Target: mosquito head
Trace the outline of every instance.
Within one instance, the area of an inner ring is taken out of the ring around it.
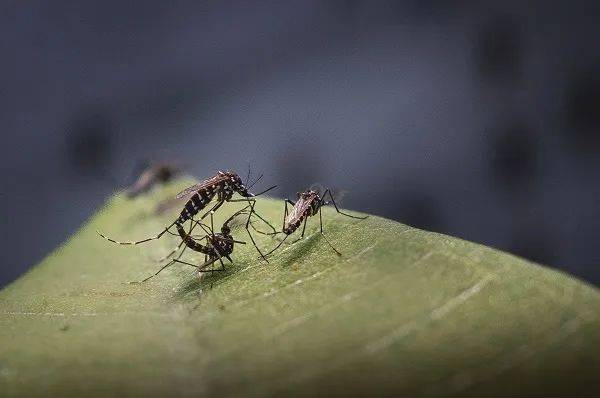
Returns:
[[[308,190],[306,191],[297,193],[298,197],[299,198],[297,199],[308,200],[315,198],[319,198],[319,192],[315,190]]]
[[[211,239],[211,244],[215,252],[222,256],[227,256],[232,253],[234,244],[231,235],[217,234]]]

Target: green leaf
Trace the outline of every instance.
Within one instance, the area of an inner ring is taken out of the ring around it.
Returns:
[[[179,242],[173,236],[138,246],[117,246],[98,237],[97,229],[118,239],[137,239],[156,234],[176,216],[178,208],[162,218],[152,215],[157,203],[178,191],[184,181],[134,200],[116,197],[65,244],[20,279],[0,292],[0,396],[139,395],[149,396],[296,395],[360,395],[364,393],[415,396],[439,395],[504,396],[526,395],[569,396],[597,389],[600,347],[600,291],[569,276],[483,246],[373,216],[363,221],[347,218],[329,208],[323,211],[325,233],[343,256],[338,258],[320,235],[318,217],[309,219],[305,240],[281,248],[268,264],[260,261],[252,245],[237,245],[225,272],[198,278],[191,267],[176,264],[144,284],[127,284],[153,274],[160,266],[155,262]],[[260,199],[256,208],[279,228],[283,209],[282,200]],[[241,206],[227,203],[217,214],[216,225]],[[262,235],[257,240],[265,250],[274,247],[278,240]],[[250,242],[243,227],[233,231],[235,238]],[[204,256],[185,253],[184,259],[200,264]]]

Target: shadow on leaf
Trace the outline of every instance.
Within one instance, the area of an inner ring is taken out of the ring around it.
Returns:
[[[313,233],[301,240],[296,241],[290,244],[285,250],[290,252],[282,262],[282,267],[287,268],[310,254],[315,246],[320,244],[325,245],[328,250],[331,250],[326,242],[324,237],[320,234],[319,230],[315,230]],[[330,227],[326,229],[327,236],[331,241],[331,237],[335,235],[339,228],[332,228]]]

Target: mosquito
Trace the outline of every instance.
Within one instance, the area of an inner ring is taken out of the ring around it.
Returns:
[[[283,226],[282,231],[266,234],[271,235],[282,233],[286,235],[284,239],[273,249],[264,256],[268,256],[280,247],[287,238],[298,229],[301,223],[303,223],[302,233],[300,239],[304,238],[306,224],[309,217],[319,214],[320,228],[320,233],[329,245],[337,255],[342,255],[331,243],[323,232],[322,211],[322,206],[332,204],[337,212],[348,217],[359,219],[365,219],[369,216],[360,217],[351,215],[341,211],[338,207],[332,194],[330,189],[326,189],[321,197],[318,191],[311,189],[307,191],[298,193],[298,198],[295,203],[289,199],[284,199],[284,205]],[[292,206],[291,211],[288,211],[288,204]],[[325,200],[328,194],[330,201]]]
[[[205,244],[199,243],[191,233],[191,227],[190,232],[186,232],[181,224],[175,225],[179,235],[186,246],[177,257],[173,259],[163,266],[154,274],[137,283],[143,283],[157,275],[165,269],[173,264],[178,263],[189,265],[196,268],[198,273],[209,272],[221,272],[225,270],[224,258],[233,263],[231,256],[235,244],[246,244],[246,242],[235,240],[231,234],[231,228],[229,224],[234,218],[241,214],[248,213],[248,217],[246,221],[246,229],[257,251],[262,255],[251,234],[249,229],[250,219],[252,214],[256,214],[254,210],[255,203],[251,203],[235,213],[228,219],[223,224],[219,233],[214,233],[214,229],[213,212],[210,213],[210,227],[199,221],[193,220],[193,223],[200,226],[204,231],[206,235],[199,240],[205,239]],[[197,265],[184,261],[180,260],[186,248],[205,254],[204,264]],[[208,270],[204,269],[218,261],[221,263],[221,268]]]
[[[232,171],[218,171],[216,175],[199,183],[189,187],[178,194],[175,198],[189,198],[179,216],[175,221],[155,236],[136,241],[118,241],[106,236],[98,231],[96,232],[103,238],[111,242],[122,245],[135,245],[159,239],[166,233],[169,233],[176,236],[177,235],[169,230],[173,227],[182,226],[187,220],[191,220],[209,204],[216,195],[217,201],[215,205],[200,218],[200,222],[209,214],[216,211],[225,202],[255,202],[254,197],[261,195],[277,187],[273,186],[257,194],[253,194],[248,191],[262,178],[261,174],[248,188],[244,185],[239,175]],[[232,199],[233,195],[237,192],[244,199]],[[268,221],[258,215],[274,232],[275,230]]]
[[[128,198],[134,198],[150,190],[154,185],[163,184],[171,180],[176,176],[181,173],[181,169],[178,167],[168,163],[160,163],[158,164],[152,164],[147,167],[145,167],[133,185],[127,189],[126,194]]]
[[[250,231],[250,226],[257,232],[268,235],[272,235],[272,233],[266,233],[259,230],[255,227],[251,221],[251,216],[254,215],[273,229],[275,228],[262,217],[258,214],[254,208],[256,202],[252,201],[249,205],[237,212],[226,221],[223,228],[229,228],[230,231],[229,223],[238,215],[245,213],[249,207],[248,216],[244,228],[245,228],[254,246],[264,261],[268,263],[267,257],[262,253]],[[183,238],[182,231],[185,232],[179,223],[175,225],[182,240],[171,252],[159,260],[157,261],[160,263],[166,260],[177,252],[186,242]],[[208,227],[200,221],[192,220],[192,224],[188,235],[192,237],[191,233],[196,226],[204,227],[204,231],[208,234],[206,228]],[[184,249],[177,258],[180,258],[185,248]],[[212,222],[212,216],[214,212],[211,213],[211,224]]]

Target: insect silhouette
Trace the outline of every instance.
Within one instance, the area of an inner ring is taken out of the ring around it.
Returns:
[[[235,240],[231,234],[231,228],[229,224],[234,218],[241,214],[248,213],[248,217],[245,226],[252,241],[258,251],[262,255],[249,230],[250,219],[253,213],[255,214],[253,202],[235,213],[228,219],[223,224],[219,233],[214,232],[213,212],[210,213],[210,227],[197,220],[193,220],[193,225],[188,233],[185,231],[182,224],[176,224],[176,228],[178,233],[186,247],[182,250],[178,256],[170,261],[162,267],[154,274],[137,283],[142,283],[157,275],[168,267],[176,263],[185,264],[197,268],[197,273],[225,271],[224,258],[233,264],[233,261],[230,256],[234,249],[234,244],[246,244],[246,242]],[[180,259],[186,248],[205,254],[204,264],[197,265],[181,260]],[[190,233],[196,225],[200,226],[206,234],[199,241]],[[221,263],[221,268],[206,270],[205,268],[218,261]],[[205,244],[199,242],[205,239]]]
[[[122,245],[135,245],[159,239],[166,233],[177,235],[169,230],[174,226],[181,226],[188,220],[193,220],[194,216],[203,210],[212,200],[216,196],[217,200],[215,205],[200,218],[201,221],[209,214],[215,211],[225,202],[256,202],[253,198],[269,191],[277,186],[273,186],[257,194],[253,194],[248,191],[262,178],[262,174],[248,188],[244,185],[239,175],[232,171],[218,171],[216,175],[208,179],[187,188],[178,194],[175,198],[189,198],[179,216],[172,224],[168,225],[165,229],[155,236],[136,241],[117,241],[97,231],[100,236],[111,242]],[[231,199],[236,192],[244,199]],[[274,232],[276,230],[267,221],[262,219],[269,225]]]
[[[323,231],[322,212],[322,206],[332,204],[337,212],[348,217],[359,219],[364,219],[368,216],[361,217],[351,215],[341,211],[338,207],[332,194],[329,189],[326,189],[321,197],[318,191],[314,190],[310,190],[298,193],[298,198],[296,202],[286,199],[284,201],[284,210],[282,231],[273,233],[268,233],[268,235],[275,235],[281,233],[286,235],[284,239],[273,249],[264,256],[268,256],[280,247],[287,238],[298,229],[301,223],[303,223],[302,233],[300,239],[304,237],[305,230],[307,221],[309,217],[319,214],[320,228],[320,232],[323,237],[336,254],[342,255],[331,243],[327,238]],[[288,211],[288,203],[292,206],[291,211]],[[325,200],[328,194],[330,201]]]
[[[159,163],[157,164],[152,164],[145,167],[133,185],[127,189],[126,194],[128,198],[134,198],[150,190],[153,186],[171,181],[176,176],[181,173],[181,169],[178,167],[168,163]]]

